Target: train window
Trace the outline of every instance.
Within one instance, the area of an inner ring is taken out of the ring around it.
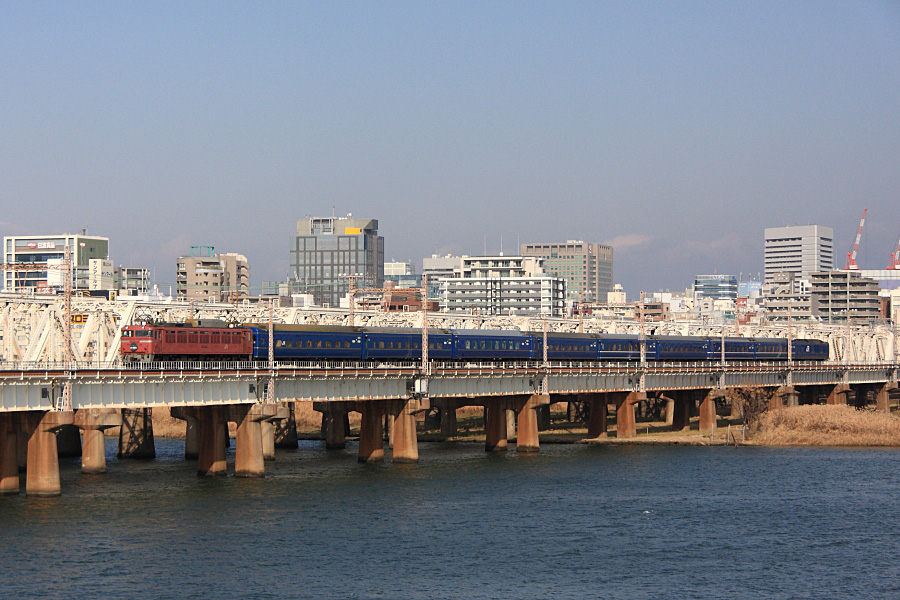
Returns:
[[[322,340],[316,340],[315,343],[315,348],[320,349],[322,348]]]
[[[312,341],[310,340],[305,340],[305,348],[307,348],[311,349],[313,346]]]
[[[480,340],[479,345],[479,349],[484,350],[486,349],[486,344],[484,340]]]
[[[378,347],[379,349],[383,349],[385,348],[385,344],[383,341],[379,341],[381,342],[378,342]]]
[[[521,348],[521,342],[517,341],[515,343],[515,348],[516,350],[520,350]]]
[[[470,340],[466,340],[465,339],[464,344],[465,349],[470,349]]]
[[[127,338],[131,337],[133,336],[133,332],[130,330],[123,330],[122,332],[122,336],[120,337]]]
[[[332,342],[331,340],[327,340],[323,343],[325,344],[325,348],[332,348]]]
[[[412,344],[413,349],[419,349],[420,347],[420,343],[414,341]]]
[[[343,346],[346,350],[347,349],[351,347],[351,345],[350,341],[345,341],[343,342]]]

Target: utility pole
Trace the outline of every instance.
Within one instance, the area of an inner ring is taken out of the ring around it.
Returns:
[[[64,258],[65,262],[64,271],[64,318],[65,322],[63,330],[65,348],[64,353],[66,366],[70,373],[70,377],[64,382],[61,405],[56,408],[61,411],[73,411],[72,396],[72,380],[74,365],[74,356],[72,352],[72,281],[73,271],[71,247],[66,242]]]
[[[274,300],[269,305],[268,336],[268,351],[269,373],[269,379],[266,391],[266,404],[275,404],[275,373],[274,350]]]
[[[641,370],[639,380],[639,391],[645,391],[645,375],[647,363],[646,346],[646,333],[644,320],[645,312],[644,310],[645,294],[642,290],[640,294],[639,316],[640,338],[640,360]]]

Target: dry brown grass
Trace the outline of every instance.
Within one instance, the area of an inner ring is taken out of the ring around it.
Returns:
[[[752,441],[761,445],[874,446],[900,446],[900,419],[889,414],[857,409],[848,406],[834,405],[805,405],[774,410],[762,416],[759,429],[753,436]]]

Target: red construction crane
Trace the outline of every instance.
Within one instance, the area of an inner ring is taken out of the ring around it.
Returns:
[[[900,270],[900,241],[899,239],[895,251],[891,255],[890,265],[886,268],[889,270]]]
[[[864,226],[867,208],[864,208],[863,214],[859,226],[855,242],[852,251],[847,253],[847,261],[845,266],[845,270],[859,270],[859,267],[856,262],[856,258],[862,232]]]

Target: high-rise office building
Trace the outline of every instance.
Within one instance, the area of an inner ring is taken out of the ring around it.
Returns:
[[[522,256],[531,256],[543,258],[544,273],[566,279],[568,297],[576,300],[582,297],[585,302],[606,302],[613,286],[613,250],[611,246],[574,240],[569,240],[564,243],[543,243],[521,244],[520,251]]]
[[[297,286],[301,292],[312,294],[317,305],[340,306],[340,299],[349,292],[349,276],[355,276],[355,287],[382,287],[384,280],[384,238],[378,235],[378,221],[373,219],[354,219],[350,215],[343,217],[309,218],[297,221],[297,234],[293,239],[291,251],[292,265]]]
[[[833,232],[832,228],[816,225],[769,228],[765,228],[764,267],[764,280],[771,283],[776,273],[792,273],[796,279],[809,280],[811,273],[834,270]]]

